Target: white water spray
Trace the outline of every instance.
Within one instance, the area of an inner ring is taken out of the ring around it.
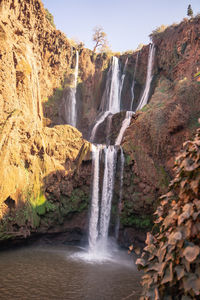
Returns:
[[[79,54],[77,50],[76,52],[76,62],[74,72],[74,79],[72,83],[72,85],[69,89],[67,95],[65,94],[62,100],[63,105],[61,105],[60,109],[60,113],[61,117],[66,123],[75,127],[76,127],[77,116],[76,111],[76,96],[77,84],[78,76],[79,58]]]
[[[109,146],[110,144],[110,137],[112,122],[112,116],[114,115],[110,114],[107,119],[106,134],[106,145]]]
[[[115,143],[116,146],[121,144],[122,139],[125,131],[128,127],[130,124],[132,116],[135,113],[131,111],[127,111],[126,114],[125,119],[123,120],[121,128],[116,140]]]
[[[94,145],[92,150],[93,156],[93,184],[91,206],[91,210],[89,226],[89,252],[96,256],[102,251],[105,255],[107,251],[107,246],[108,234],[110,218],[111,206],[113,194],[114,180],[115,179],[114,172],[115,174],[116,156],[117,152],[114,146],[107,146],[98,145],[95,147]],[[100,188],[99,185],[100,163],[100,153],[101,149],[104,149],[104,175],[103,179],[102,196],[100,201],[99,197]]]
[[[135,78],[138,64],[138,60],[140,51],[138,51],[137,54],[136,58],[136,62],[133,76],[133,80],[131,88],[131,98],[130,111],[132,111],[133,107],[133,103],[135,95],[134,94],[135,82]]]
[[[154,60],[155,52],[155,48],[154,44],[151,44],[149,48],[148,64],[147,69],[147,74],[146,79],[145,88],[138,106],[137,109],[138,110],[142,109],[147,103],[148,102],[150,89],[151,83],[153,77],[152,73]]]
[[[91,207],[90,217],[89,226],[89,248],[91,252],[95,249],[98,237],[98,228],[99,208],[99,162],[101,146],[99,145],[98,144],[96,148],[93,144],[92,146],[92,150],[93,170],[92,196]]]
[[[117,150],[121,143],[125,131],[130,124],[132,116],[135,113],[132,111],[127,111],[119,133],[115,142],[115,146],[96,145],[93,149],[93,185],[91,207],[91,212],[89,226],[89,253],[96,258],[103,255],[104,258],[107,253],[108,234],[112,201],[115,176]],[[96,131],[99,125],[109,116],[108,125],[108,132],[110,132],[112,114],[116,113],[120,111],[120,98],[123,85],[124,77],[122,77],[120,82],[118,58],[113,57],[113,60],[107,75],[106,86],[102,100],[101,110],[102,112],[97,121],[92,131],[91,140],[95,138]],[[144,91],[137,109],[140,109],[147,103],[152,79],[152,73],[154,56],[155,52],[154,45],[151,45],[149,51],[146,82]],[[120,158],[121,162],[120,169],[120,189],[118,209],[118,214],[116,222],[115,233],[116,239],[118,237],[120,222],[119,215],[121,211],[121,206],[123,185],[124,157],[123,150],[120,146],[121,151]],[[102,192],[100,186],[100,151],[104,148],[104,172],[102,190]],[[132,108],[134,96],[134,90],[136,67],[135,69],[132,88],[132,97],[131,108]],[[137,66],[138,55],[137,54],[136,65]],[[101,192],[101,200],[99,195]]]
[[[124,81],[126,73],[127,66],[128,62],[128,58],[127,56],[125,63],[123,71],[121,78],[120,86],[119,87],[119,92],[120,98],[121,100],[122,88],[123,90]]]
[[[119,112],[120,110],[120,73],[119,62],[118,58],[113,56],[111,65],[107,74],[106,85],[102,99],[100,109],[102,113],[98,116],[97,120],[92,130],[90,138],[90,141],[94,141],[96,133],[97,130],[100,124],[103,123],[106,118],[109,114],[114,114]]]
[[[105,154],[105,160],[104,173],[103,184],[102,195],[101,204],[100,225],[100,233],[99,231],[100,237],[101,247],[105,252],[106,250],[108,236],[108,232],[110,220],[111,205],[112,201],[115,175],[114,177],[115,170],[116,156],[117,151],[114,146],[109,146],[104,148]]]
[[[122,201],[123,182],[123,177],[124,167],[125,159],[122,147],[120,147],[120,190],[119,194],[118,211],[116,220],[115,231],[115,237],[117,241],[119,235],[120,221],[120,217]]]

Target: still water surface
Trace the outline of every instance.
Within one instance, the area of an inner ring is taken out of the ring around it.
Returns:
[[[72,246],[56,246],[44,245],[42,246],[34,246],[0,252],[0,299],[11,300],[19,299],[22,300],[29,300],[33,299],[42,300],[119,300],[138,300],[141,291],[140,282],[140,278],[132,259],[123,251],[118,251],[107,260],[101,260],[90,259],[87,255],[84,249]]]

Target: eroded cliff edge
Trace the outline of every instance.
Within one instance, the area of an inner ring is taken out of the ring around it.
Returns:
[[[54,29],[46,18],[44,9],[41,1],[30,1],[0,1],[0,12],[1,16],[0,25],[0,79],[1,83],[0,90],[0,112],[1,116],[0,133],[0,167],[1,171],[0,186],[0,240],[25,237],[35,232],[57,231],[55,227],[64,223],[63,217],[77,212],[81,213],[87,209],[90,180],[90,166],[85,162],[84,172],[80,163],[90,149],[90,144],[83,139],[81,133],[73,127],[66,125],[49,128],[43,126],[44,120],[42,106],[43,100],[52,94],[54,89],[60,85],[70,66],[72,46],[65,36],[61,32]],[[80,186],[85,186],[81,191],[82,198],[76,196]],[[71,230],[70,216],[67,220],[69,224],[67,229]],[[84,155],[77,157],[81,149]],[[63,197],[61,194],[59,190],[63,190]]]
[[[69,88],[74,69],[76,49],[80,54],[79,79],[77,90],[78,112],[79,119],[78,127],[86,137],[97,114],[105,85],[106,74],[108,69],[110,56],[106,54],[95,54],[81,46],[74,48],[64,34],[52,27],[45,16],[45,11],[40,0],[30,1],[0,0],[1,19],[0,28],[0,78],[1,82],[0,93],[1,116],[0,139],[1,155],[0,166],[2,175],[0,179],[1,227],[1,239],[25,237],[31,234],[65,232],[66,240],[79,240],[87,231],[87,222],[91,177],[90,144],[83,139],[81,133],[61,120],[59,110]],[[154,77],[150,94],[150,103],[133,117],[131,125],[127,131],[123,143],[126,159],[124,179],[124,190],[122,202],[120,242],[126,246],[135,239],[144,240],[144,234],[151,224],[153,211],[157,205],[158,196],[165,192],[173,172],[172,168],[175,155],[180,149],[183,141],[191,137],[198,125],[200,90],[199,84],[194,77],[200,64],[199,58],[200,46],[199,36],[200,18],[190,19],[178,25],[170,27],[160,34],[153,37],[156,48],[156,57],[154,67]],[[133,108],[136,108],[144,87],[147,69],[148,46],[144,46],[139,52],[127,53],[119,56],[122,69],[128,57],[127,71],[122,92],[122,104],[123,110],[129,109],[131,100],[131,88],[134,76],[136,81],[134,91],[135,96]],[[116,129],[122,122],[124,115],[120,113],[113,117],[113,125],[112,135],[116,136]],[[114,203],[119,195],[118,173],[114,196]]]

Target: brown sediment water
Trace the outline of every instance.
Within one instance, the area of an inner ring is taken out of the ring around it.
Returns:
[[[138,300],[141,291],[140,280],[140,275],[135,266],[132,258],[128,256],[126,251],[118,250],[110,256],[105,259],[100,257],[99,259],[90,256],[85,249],[72,246],[62,246],[43,245],[41,246],[34,246],[0,252],[0,299],[11,300],[19,299],[22,300],[28,300],[32,299],[43,300],[49,299],[56,300],[72,300],[121,300],[125,299],[134,300]]]

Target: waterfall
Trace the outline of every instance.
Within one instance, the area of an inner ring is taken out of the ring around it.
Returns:
[[[106,118],[109,114],[114,114],[120,111],[120,81],[121,81],[120,77],[120,73],[119,62],[118,58],[113,56],[111,64],[107,74],[106,83],[105,89],[103,95],[100,109],[101,113],[97,118],[96,122],[92,130],[90,138],[90,141],[94,141],[96,133],[97,130],[100,124],[103,123]]]
[[[110,144],[110,135],[112,123],[112,116],[114,115],[110,114],[107,119],[106,134],[106,145],[109,146]]]
[[[106,85],[103,96],[100,110],[101,112],[98,117],[92,131],[90,140],[94,140],[98,127],[108,116],[106,132],[106,139],[107,145],[97,145],[92,147],[93,174],[91,208],[89,226],[89,253],[95,256],[101,254],[107,254],[107,247],[109,227],[112,202],[115,177],[115,173],[117,156],[117,152],[121,143],[125,131],[130,124],[134,111],[127,111],[118,135],[115,141],[115,145],[110,145],[110,138],[109,138],[111,127],[112,115],[120,111],[120,101],[128,59],[126,60],[122,76],[120,78],[119,59],[113,56],[106,80]],[[152,73],[155,50],[153,43],[149,49],[146,83],[144,91],[137,109],[140,109],[147,103],[152,79]],[[118,237],[120,222],[120,216],[122,202],[123,180],[124,164],[125,160],[122,147],[120,147],[120,186],[118,206],[118,214],[116,218],[115,233],[116,240]],[[133,104],[134,96],[135,77],[138,61],[139,52],[138,51],[131,90],[132,94],[131,109]],[[100,172],[104,168],[103,180],[100,184]]]
[[[115,177],[114,175],[115,171],[116,159],[117,149],[113,146],[104,146],[100,145],[94,146],[94,144],[92,149],[93,169],[93,183],[92,192],[91,209],[89,225],[89,251],[91,252],[106,251],[108,234],[110,218],[111,206],[113,194],[114,181]],[[99,198],[100,189],[99,185],[100,163],[100,153],[101,149],[104,149],[104,169],[103,184],[101,194],[102,194],[101,201]]]
[[[79,54],[77,50],[76,53],[76,62],[74,72],[74,78],[72,84],[72,85],[67,92],[67,96],[65,93],[62,101],[63,105],[61,105],[60,110],[60,115],[64,122],[75,127],[76,127],[76,118],[77,120],[76,111],[76,93],[78,76],[79,58]]]
[[[118,208],[116,220],[115,231],[115,236],[116,240],[118,239],[120,223],[120,216],[122,201],[123,182],[123,177],[124,167],[125,159],[122,147],[120,147],[120,188],[119,197]]]
[[[133,76],[133,80],[131,88],[131,99],[130,110],[134,109],[133,108],[134,94],[135,82],[135,78],[138,64],[138,60],[140,51],[138,51],[137,54],[136,58],[136,62]]]
[[[100,233],[99,231],[100,236],[101,248],[103,248],[103,250],[106,250],[107,243],[108,233],[110,218],[111,206],[113,194],[114,181],[115,177],[114,175],[115,171],[116,154],[117,152],[115,147],[113,146],[109,146],[104,148],[105,154],[105,161],[104,172],[103,183],[102,196],[101,203],[100,224]]]
[[[130,124],[132,116],[135,113],[131,111],[127,111],[126,114],[125,119],[123,120],[121,128],[119,133],[115,142],[115,145],[120,145],[125,131],[128,127]]]
[[[92,142],[94,141],[96,134],[96,132],[100,124],[103,123],[107,116],[110,115],[110,111],[107,111],[99,115],[99,117],[97,121],[96,122],[96,123],[93,128],[91,133],[90,140]]]
[[[139,110],[143,108],[147,103],[148,102],[149,94],[151,83],[153,77],[152,73],[154,60],[155,52],[155,48],[154,44],[151,44],[149,48],[148,62],[147,69],[147,73],[145,86],[144,91],[142,95],[141,99],[137,108],[137,110]]]
[[[125,63],[123,71],[121,78],[121,80],[119,89],[120,101],[121,99],[121,95],[123,87],[125,77],[126,73],[127,66],[128,62],[128,58],[127,56]]]
[[[95,249],[96,243],[97,243],[98,233],[98,228],[99,208],[99,164],[100,152],[101,148],[98,144],[96,148],[93,144],[92,147],[92,152],[93,172],[92,194],[91,209],[90,215],[89,230],[89,247],[90,251]]]
[[[101,109],[104,111],[109,111],[113,114],[114,114],[120,111],[120,99],[119,95],[120,81],[120,74],[119,61],[117,57],[113,56],[112,58],[112,62],[107,75],[106,86],[103,97],[102,105]]]

